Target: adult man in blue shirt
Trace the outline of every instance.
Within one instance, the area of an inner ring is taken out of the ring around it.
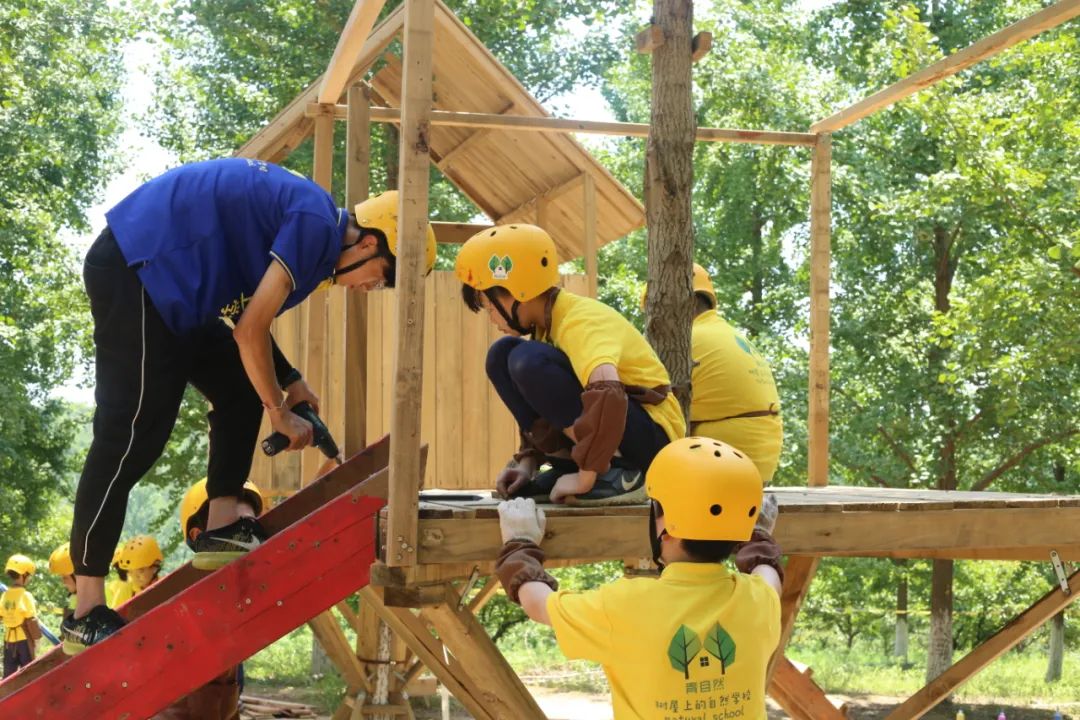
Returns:
[[[209,401],[208,523],[195,548],[211,568],[256,547],[266,536],[256,519],[239,517],[237,505],[247,479],[264,407],[275,430],[289,436],[291,451],[311,443],[312,425],[289,410],[302,400],[318,408],[318,398],[278,350],[269,331],[272,320],[323,285],[334,283],[365,292],[394,284],[397,240],[397,193],[393,190],[357,205],[353,214],[336,207],[330,195],[312,181],[272,164],[237,157],[185,165],[144,184],[106,214],[108,225],[85,256],[84,277],[95,325],[96,371],[94,434],[77,491],[71,541],[78,597],[75,613],[61,625],[65,648],[76,652],[113,634],[124,622],[105,606],[104,579],[123,525],[129,491],[160,456],[174,425],[186,385],[191,384]],[[434,233],[428,225],[427,265],[430,272],[435,256]]]

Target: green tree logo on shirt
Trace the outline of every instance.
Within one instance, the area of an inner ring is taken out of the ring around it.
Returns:
[[[669,645],[667,654],[672,668],[684,674],[685,679],[689,680],[689,669],[694,659],[701,652],[702,644],[696,633],[685,625],[680,625]],[[708,654],[720,661],[722,675],[735,661],[736,645],[732,636],[717,622],[706,634],[704,648]],[[709,667],[708,658],[703,656],[700,663],[702,667]]]

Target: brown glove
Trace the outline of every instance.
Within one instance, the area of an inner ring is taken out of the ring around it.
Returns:
[[[495,572],[508,596],[515,603],[520,604],[518,593],[521,586],[527,582],[543,582],[554,590],[558,589],[558,581],[544,570],[543,565],[545,554],[539,546],[529,540],[512,540],[505,543],[496,561]]]
[[[739,571],[745,573],[751,573],[754,568],[760,565],[767,565],[774,568],[778,574],[782,584],[784,576],[784,570],[780,560],[782,552],[780,547],[768,532],[760,528],[755,528],[750,540],[734,547],[735,565]]]
[[[31,646],[43,636],[41,630],[37,617],[24,620],[23,629],[27,637],[30,641]]]
[[[628,407],[627,393],[619,381],[601,381],[588,384],[582,394],[583,411],[572,427],[576,442],[571,452],[571,456],[580,469],[602,473],[609,469],[611,460],[619,446],[624,432]]]

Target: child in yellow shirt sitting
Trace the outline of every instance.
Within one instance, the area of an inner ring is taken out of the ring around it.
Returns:
[[[64,543],[52,552],[49,559],[49,571],[60,577],[63,584],[68,593],[68,601],[63,615],[65,619],[74,613],[76,598],[76,584],[74,574],[74,566],[70,554],[69,543]]]
[[[581,505],[644,502],[644,475],[657,452],[670,441],[685,435],[685,423],[679,404],[670,392],[668,373],[645,338],[615,310],[598,301],[560,289],[556,247],[547,232],[533,225],[513,224],[487,229],[469,239],[461,248],[455,267],[466,305],[474,312],[486,311],[492,323],[508,336],[495,342],[488,351],[486,365],[488,377],[517,422],[523,438],[522,450],[499,476],[496,487],[503,496],[549,496],[553,502],[569,501]],[[549,472],[536,473],[543,461],[553,466]]]

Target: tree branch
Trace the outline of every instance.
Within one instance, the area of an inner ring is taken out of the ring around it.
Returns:
[[[876,428],[877,432],[883,437],[894,453],[908,468],[910,473],[916,473],[916,468],[913,459],[909,453],[893,438],[882,424],[878,424]],[[852,403],[861,413],[865,413],[866,409],[859,402],[855,400],[836,384],[831,387],[837,394],[842,396]]]
[[[983,491],[995,480],[1003,474],[1017,465],[1035,450],[1057,441],[1080,433],[1080,429],[1074,427],[1065,430],[1058,434],[1043,438],[1026,446],[1011,457],[1002,462],[986,474],[972,486],[971,491]]]

